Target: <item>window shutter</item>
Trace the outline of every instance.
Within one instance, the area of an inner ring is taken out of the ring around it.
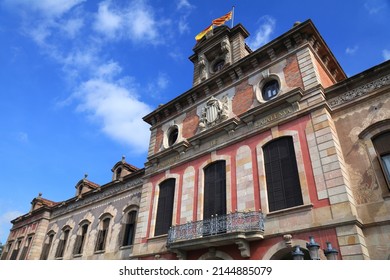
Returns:
[[[205,176],[204,193],[204,219],[208,219],[212,216],[218,215],[222,215],[226,214],[226,166],[225,161],[218,161],[206,167],[204,171]]]
[[[297,166],[292,138],[290,137],[283,137],[269,143],[263,148],[264,156],[266,178],[269,209],[270,211],[274,211],[291,207],[303,204],[302,194],[301,191]]]
[[[56,251],[55,257],[58,258],[63,256],[64,241],[62,238],[59,242],[59,244]]]
[[[19,249],[14,249],[12,252],[10,259],[11,260],[16,260],[18,255]]]
[[[50,247],[50,244],[45,243],[43,247],[42,252],[40,258],[40,260],[47,260]]]
[[[174,179],[168,179],[160,184],[160,189],[158,203],[156,219],[155,232],[155,236],[165,234],[167,233],[172,224],[173,209],[174,201],[175,184],[176,180]]]
[[[134,244],[133,243],[134,236],[135,230],[135,223],[137,211],[132,211],[127,214],[127,222],[125,226],[125,232],[122,246],[126,246]]]
[[[81,235],[77,235],[76,238],[75,244],[73,252],[74,255],[80,254],[81,252],[81,247],[82,237]]]

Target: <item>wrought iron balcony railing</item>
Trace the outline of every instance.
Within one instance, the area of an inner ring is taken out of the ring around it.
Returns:
[[[258,211],[252,211],[248,212],[236,212],[224,215],[217,215],[205,220],[196,221],[174,226],[171,227],[168,233],[167,244],[168,247],[176,242],[218,235],[229,233],[235,233],[239,232],[243,233],[258,232],[264,232],[264,220],[262,212]]]

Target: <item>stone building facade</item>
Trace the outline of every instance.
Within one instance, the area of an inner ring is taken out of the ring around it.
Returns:
[[[54,203],[39,196],[33,200],[31,212],[15,219],[1,259],[290,259],[292,249],[299,245],[307,259],[306,241],[313,235],[320,246],[320,259],[326,259],[326,241],[339,251],[338,259],[387,259],[390,255],[390,101],[390,62],[385,62],[352,77],[348,78],[312,22],[308,20],[294,25],[290,30],[257,50],[252,50],[244,43],[249,34],[242,25],[218,27],[195,45],[190,60],[194,64],[193,87],[143,118],[152,127],[147,161],[143,169],[138,169],[121,160],[113,167],[113,181],[103,186],[98,186],[85,178],[77,184],[75,197],[60,203]]]

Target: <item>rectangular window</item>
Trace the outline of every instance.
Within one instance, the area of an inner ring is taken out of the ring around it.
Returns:
[[[264,160],[266,177],[269,211],[275,211],[296,206],[303,204],[302,196],[296,160],[292,137],[282,137],[267,144],[263,147],[264,155]]]
[[[25,260],[27,255],[27,253],[31,245],[32,241],[32,236],[28,236],[27,240],[26,241],[25,246],[24,246],[20,256],[19,259],[21,260]]]
[[[207,166],[204,170],[204,202],[203,219],[204,217],[203,226],[203,237],[211,234],[219,234],[227,232],[226,231],[226,165],[225,161],[217,161]],[[215,217],[212,223],[211,217]],[[213,227],[212,224],[217,224]]]
[[[12,247],[12,243],[14,242],[10,241],[12,242],[8,242],[8,243],[5,249],[4,248],[5,252],[3,251],[1,258],[1,260],[6,260],[9,253]]]
[[[159,189],[160,187],[158,202],[155,230],[155,236],[166,234],[168,233],[168,231],[172,224],[173,208],[174,201],[175,185],[175,179],[168,179],[160,184]]]

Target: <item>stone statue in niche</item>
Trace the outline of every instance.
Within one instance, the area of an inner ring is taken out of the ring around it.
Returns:
[[[206,103],[206,107],[202,108],[201,117],[199,123],[199,130],[202,131],[219,123],[225,120],[229,117],[229,100],[227,96],[224,96],[221,101],[215,98],[216,97],[211,97]]]
[[[224,62],[225,60],[225,65],[230,65],[231,63],[230,47],[230,43],[228,39],[224,39],[221,43],[221,50],[223,54]]]
[[[207,78],[206,61],[205,57],[202,53],[199,57],[199,63],[198,61],[199,69],[199,74],[200,80],[205,80]]]

